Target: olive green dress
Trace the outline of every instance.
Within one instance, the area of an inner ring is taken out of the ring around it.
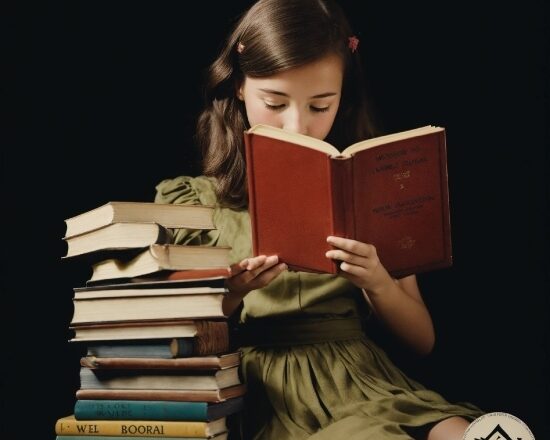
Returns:
[[[247,385],[246,407],[242,419],[242,435],[244,439],[304,439],[319,440],[410,439],[440,420],[457,415],[473,420],[483,412],[469,403],[453,404],[404,375],[363,332],[361,323],[368,311],[360,290],[342,277],[287,271],[274,280],[268,287],[253,291],[246,296],[240,316],[243,345],[242,375]],[[194,177],[181,176],[161,182],[157,187],[156,202],[169,203],[216,205],[214,219],[217,229],[212,231],[178,230],[175,237],[177,243],[232,246],[232,260],[236,262],[252,255],[250,221],[247,210],[234,210],[217,205],[213,180],[202,176]]]

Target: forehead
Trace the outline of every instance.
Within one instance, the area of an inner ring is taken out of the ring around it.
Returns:
[[[342,85],[344,67],[343,62],[339,56],[331,54],[305,65],[293,68],[287,70],[268,77],[257,78],[247,77],[245,85],[255,88],[260,88],[274,90],[289,94],[302,94],[310,96],[328,92],[339,93]]]

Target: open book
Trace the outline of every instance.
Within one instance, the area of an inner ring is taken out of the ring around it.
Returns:
[[[277,254],[291,269],[334,274],[338,272],[338,263],[325,258],[325,252],[331,248],[326,241],[327,236],[335,235],[373,244],[376,248],[381,261],[389,272],[396,277],[452,265],[445,134],[444,128],[428,126],[358,142],[340,152],[327,142],[303,135],[264,125],[256,125],[245,132],[245,140],[250,213],[252,226],[254,255]]]

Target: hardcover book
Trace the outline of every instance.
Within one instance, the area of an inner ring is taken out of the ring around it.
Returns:
[[[196,390],[136,389],[78,389],[76,392],[76,399],[96,399],[119,400],[141,400],[183,401],[202,402],[218,402],[239,396],[243,396],[246,392],[246,385],[241,383],[236,385],[220,389],[208,390]]]
[[[213,218],[214,206],[198,205],[166,204],[147,202],[130,202],[112,201],[103,205],[70,218],[65,219],[66,229],[65,237],[69,237],[87,232],[115,223],[157,223],[167,228],[215,229]]]
[[[93,282],[102,280],[132,278],[163,271],[178,271],[194,269],[219,269],[226,271],[230,266],[229,257],[231,247],[199,245],[162,244],[152,244],[136,255],[132,252],[129,259],[124,259],[122,253],[119,257],[100,261],[92,265],[92,275],[89,281]]]
[[[73,298],[73,304],[74,308],[73,315],[70,325],[116,322],[129,322],[155,320],[194,319],[216,319],[226,318],[223,312],[222,304],[225,293],[224,289],[214,293],[191,294],[183,293],[164,293],[160,291],[148,296],[114,296],[90,298]]]
[[[188,370],[217,369],[225,369],[240,365],[241,353],[237,352],[226,353],[217,355],[210,355],[206,354],[197,356],[177,358],[154,358],[132,357],[99,357],[91,355],[80,358],[80,365],[92,369],[184,369]]]
[[[101,419],[81,421],[77,420],[73,415],[71,415],[58,419],[55,425],[55,433],[61,435],[95,435],[118,436],[132,436],[142,437],[146,436],[159,437],[188,437],[209,438],[219,433],[227,432],[226,417],[212,421],[207,422],[187,421],[165,421],[143,420],[107,420]]]
[[[66,258],[90,254],[87,258],[105,259],[111,256],[116,258],[117,253],[123,250],[145,248],[152,244],[167,244],[171,242],[173,237],[172,231],[156,223],[114,223],[86,233],[64,238],[67,245],[67,250],[66,255],[62,258]]]
[[[229,332],[227,321],[225,320],[216,321],[212,320],[183,320],[156,321],[124,322],[102,323],[92,324],[74,325],[69,328],[74,331],[74,337],[69,340],[73,342],[112,341],[175,338],[195,338],[199,339],[214,338],[219,338]]]
[[[153,437],[147,436],[142,436],[138,437],[134,436],[127,436],[125,435],[117,436],[113,439],[113,436],[109,436],[99,435],[89,434],[91,435],[60,435],[56,436],[56,440],[133,440],[137,438],[141,440],[158,440],[158,436]],[[228,433],[224,432],[207,438],[211,440],[228,440]],[[201,440],[205,437],[181,437],[170,437],[170,440]]]
[[[183,370],[179,369],[165,370],[145,369],[131,370],[92,369],[81,366],[80,373],[80,389],[119,389],[123,390],[134,389],[185,390],[215,390],[241,384],[237,366],[226,369],[210,370]]]
[[[74,407],[74,415],[77,420],[90,420],[99,419],[114,420],[118,419],[135,420],[171,420],[194,421],[209,421],[228,416],[242,410],[244,398],[241,396],[216,403],[196,402],[152,401],[120,400],[77,400]]]
[[[362,141],[347,147],[341,152],[327,142],[303,135],[264,125],[256,125],[245,132],[248,189],[254,254],[278,255],[291,269],[334,274],[338,273],[338,263],[325,258],[325,252],[331,249],[326,240],[327,236],[334,235],[374,244],[381,261],[389,272],[395,277],[450,266],[452,262],[445,128],[428,126]]]

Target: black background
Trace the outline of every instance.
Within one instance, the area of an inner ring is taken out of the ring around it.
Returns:
[[[13,438],[53,439],[55,419],[71,413],[78,382],[80,348],[69,344],[73,288],[82,285],[89,275],[88,267],[60,260],[64,252],[64,219],[112,200],[153,200],[155,184],[164,178],[201,173],[192,139],[195,118],[199,110],[201,74],[218,50],[231,22],[250,1],[210,2],[43,2],[32,8],[3,11],[2,30],[8,53],[3,62],[2,96],[22,110],[20,118],[3,108],[5,143],[2,149],[3,228],[2,324],[2,432]],[[520,7],[464,2],[440,6],[413,2],[344,2],[359,39],[371,96],[382,128],[390,132],[430,124],[447,127],[454,256],[454,267],[419,276],[421,285],[436,324],[437,342],[433,355],[421,360],[405,356],[390,346],[389,352],[410,375],[452,400],[469,400],[485,410],[509,412],[526,422],[538,439],[548,438],[548,339],[547,180],[548,158],[545,152],[547,101],[544,19],[541,2],[523,2]],[[24,416],[23,422],[14,422],[14,415]]]

